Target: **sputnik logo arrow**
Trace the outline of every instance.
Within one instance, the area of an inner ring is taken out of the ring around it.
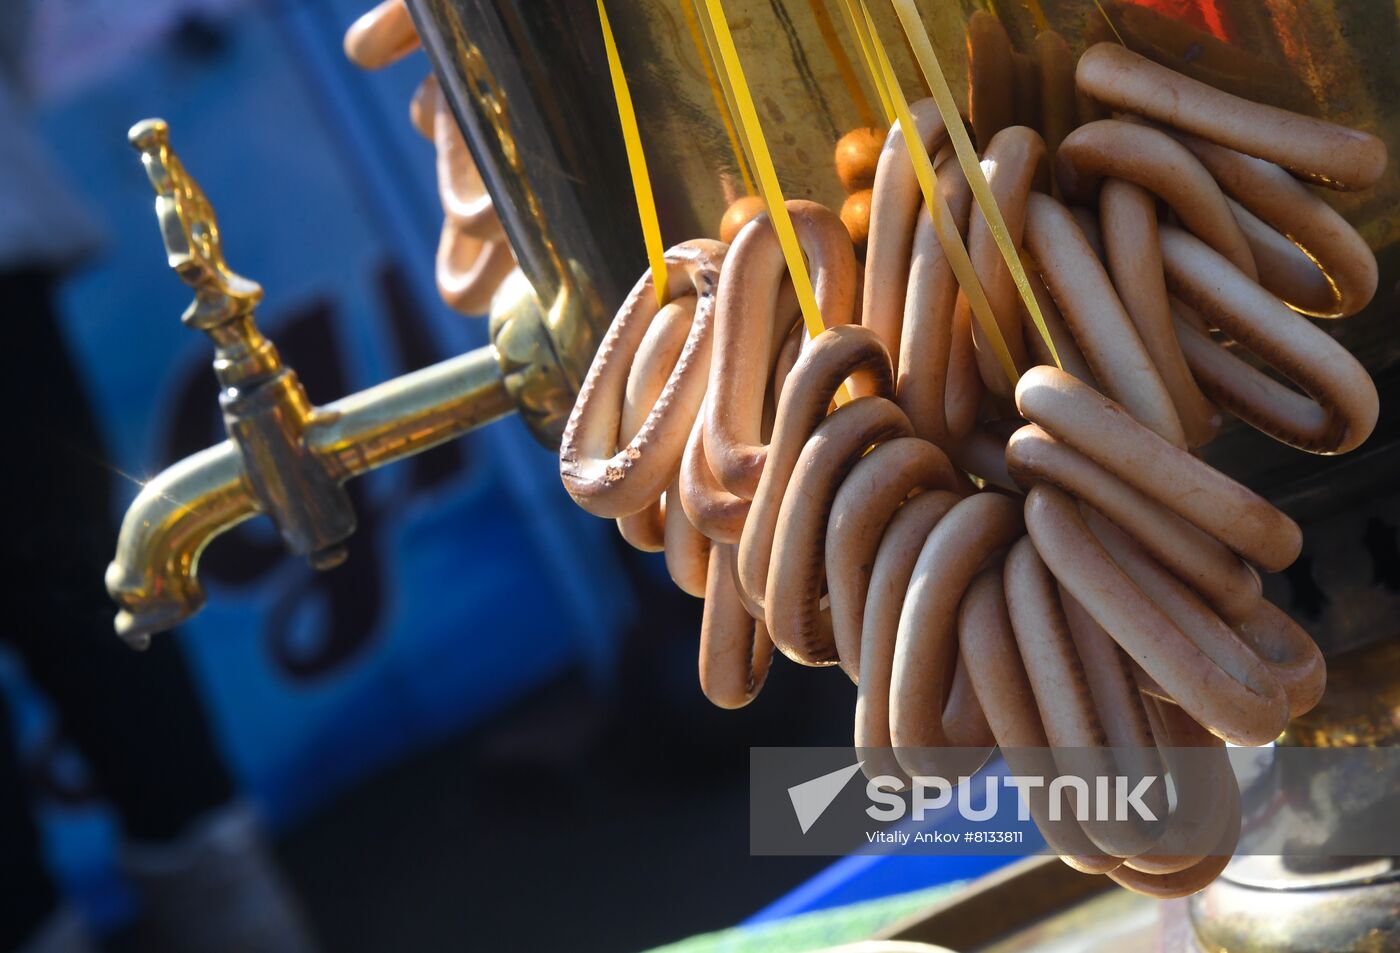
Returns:
[[[862,761],[788,788],[789,797],[803,834],[807,833],[834,801],[850,780],[861,769]]]

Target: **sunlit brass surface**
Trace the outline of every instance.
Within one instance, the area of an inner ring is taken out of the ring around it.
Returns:
[[[151,633],[167,630],[193,615],[204,603],[204,593],[196,574],[199,555],[213,537],[258,513],[258,507],[250,485],[245,481],[243,460],[235,443],[227,440],[176,463],[146,483],[126,512],[118,538],[117,552],[105,575],[108,591],[121,607],[115,620],[116,633],[137,647],[145,646]]]
[[[498,207],[525,274],[546,302],[575,276],[586,277],[599,305],[582,324],[550,327],[580,339],[601,329],[647,262],[606,68],[595,0],[408,0],[418,29]],[[1211,4],[1137,0],[919,0],[924,20],[957,96],[967,96],[966,18],[977,9],[994,10],[1023,54],[1041,29],[1058,31],[1076,54],[1090,43],[1116,38],[1175,69],[1242,95],[1373,131],[1388,143],[1393,161],[1379,186],[1360,195],[1326,194],[1380,251],[1400,240],[1400,64],[1400,21],[1394,4],[1362,0],[1212,0]],[[608,9],[633,96],[666,244],[717,233],[720,217],[730,201],[749,192],[736,138],[724,119],[722,92],[708,64],[693,0],[612,0]],[[841,0],[725,0],[725,8],[787,198],[811,198],[838,209],[844,196],[832,165],[832,148],[841,133],[884,121],[842,14]],[[1391,329],[1400,256],[1382,253],[1381,292],[1368,313],[1335,326],[1344,340],[1377,373],[1400,363],[1400,348]],[[1271,451],[1258,440],[1230,438],[1212,452],[1234,473],[1265,489],[1293,451]],[[889,3],[868,4],[909,96],[925,95]]]
[[[557,426],[566,391],[550,347],[526,348],[524,342],[545,340],[544,317],[531,295],[513,295],[496,331],[497,343],[408,374],[318,408],[312,405],[294,373],[282,364],[275,347],[257,330],[254,313],[262,288],[230,271],[223,259],[215,217],[208,201],[170,148],[165,123],[150,120],[134,128],[132,134],[157,194],[157,212],[172,268],[195,289],[195,300],[184,316],[185,324],[206,331],[215,343],[214,371],[221,385],[220,402],[230,439],[173,465],[145,485],[123,520],[115,557],[106,574],[107,587],[121,607],[116,620],[117,633],[138,646],[197,612],[205,598],[196,573],[200,554],[214,537],[260,512],[271,516],[289,550],[307,556],[316,568],[329,568],[344,558],[343,541],[354,531],[355,517],[342,485],[346,480],[459,435],[523,407],[538,428]]]
[[[194,614],[205,602],[197,576],[198,557],[206,545],[217,535],[266,510],[251,483],[243,455],[234,440],[227,440],[173,465],[146,484],[124,517],[115,558],[107,573],[108,590],[122,607],[116,622],[118,634],[140,645],[151,634],[173,627]],[[302,435],[307,455],[337,486],[345,480],[438,444],[510,413],[516,409],[493,346],[473,351],[314,409]]]
[[[1291,723],[1283,741],[1291,744],[1316,747],[1343,747],[1400,745],[1400,641],[1392,632],[1389,637],[1373,645],[1328,660],[1328,688],[1316,708]]]
[[[552,320],[547,324],[562,365],[572,378],[586,370],[598,337],[646,261],[594,0],[411,0],[410,5],[424,43],[496,203],[520,264],[542,302],[554,302],[561,289],[579,299],[578,320]],[[748,192],[736,139],[719,107],[722,93],[712,72],[692,0],[615,0],[609,8],[644,141],[665,244],[716,234],[727,204]],[[851,60],[838,0],[731,0],[725,3],[787,197],[817,199],[838,208],[844,196],[831,161],[834,142],[848,128],[880,122],[878,100]],[[948,50],[960,71],[963,9],[944,3],[934,20],[954,42]],[[897,28],[893,10],[875,3],[875,15],[891,38]],[[891,47],[897,66],[912,72],[912,60],[902,47]]]

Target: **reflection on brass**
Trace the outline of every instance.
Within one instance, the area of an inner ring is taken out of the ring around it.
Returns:
[[[1101,116],[1101,108],[1079,96],[1071,107],[1073,62],[1093,42],[1119,41],[1168,67],[1240,95],[1374,132],[1388,144],[1393,161],[1378,186],[1363,193],[1325,194],[1380,253],[1382,289],[1371,309],[1336,330],[1343,343],[1377,374],[1400,362],[1400,348],[1391,329],[1400,264],[1400,180],[1393,157],[1400,156],[1400,73],[1393,62],[1400,31],[1395,5],[1362,0],[1213,0],[1211,4],[1131,2],[1127,0],[966,0],[958,4],[919,0],[919,9],[957,97],[968,103],[970,27],[996,25],[1007,59],[997,70],[1010,81],[1009,116],[1042,124],[1052,143],[1072,124]],[[555,344],[559,353],[586,355],[567,375],[577,383],[594,344],[646,262],[593,0],[408,0],[420,33],[525,272],[543,301],[552,301],[571,275],[586,282],[597,309],[578,310],[581,321],[549,329],[571,339]],[[609,8],[637,110],[666,246],[698,236],[717,237],[725,209],[754,190],[719,75],[712,67],[694,0],[614,0]],[[837,0],[725,0],[726,11],[787,198],[809,198],[839,210],[846,197],[829,159],[838,136],[871,123],[878,103]],[[1269,493],[1284,475],[1280,463],[1301,467],[1296,455],[1238,428],[1210,450],[1211,462]],[[924,95],[889,3],[869,5],[908,97]],[[860,224],[859,199],[847,217]]]
[[[1390,631],[1380,643],[1328,659],[1328,688],[1318,706],[1310,713],[1294,720],[1282,741],[1291,744],[1316,747],[1350,747],[1400,744],[1400,644]]]
[[[416,371],[318,408],[312,405],[293,371],[283,365],[274,345],[258,331],[253,314],[262,288],[232,272],[224,263],[214,211],[170,148],[166,124],[154,119],[135,126],[131,135],[157,194],[156,207],[171,266],[195,291],[195,301],[184,315],[185,324],[207,332],[215,344],[215,368],[229,440],[180,461],[145,484],[123,520],[115,557],[106,575],[108,590],[120,605],[116,631],[137,647],[196,613],[205,598],[196,574],[199,555],[214,536],[261,512],[271,516],[290,551],[307,556],[316,568],[330,568],[345,558],[344,541],[355,529],[355,516],[342,485],[350,478],[433,446],[521,408],[546,440],[559,422],[559,406],[571,400],[545,329],[546,317],[522,279],[516,282],[507,309],[493,326],[494,344]],[[560,297],[555,320],[567,324],[573,298]]]
[[[594,0],[409,0],[420,35],[500,213],[522,269],[542,302],[555,301],[560,288],[574,281],[578,320],[548,326],[574,387],[587,369],[596,342],[646,261]],[[666,247],[697,236],[717,237],[722,217],[732,202],[752,193],[751,180],[720,76],[710,63],[703,19],[696,16],[693,0],[614,0],[608,7],[636,109]],[[727,0],[725,8],[785,194],[840,208],[844,194],[831,161],[838,136],[877,121],[875,91],[855,67],[855,48],[836,0]],[[948,62],[962,69],[962,10],[942,3],[928,18]],[[877,3],[871,10],[888,38],[900,30],[893,10]],[[915,76],[913,61],[903,46],[889,46],[896,70]],[[846,52],[844,61],[833,54],[833,44]]]
[[[1229,951],[1233,953],[1341,953],[1345,951],[1393,951],[1400,948],[1400,882],[1391,874],[1369,877],[1365,871],[1376,866],[1375,862],[1351,862],[1360,874],[1350,882],[1333,884],[1325,877],[1295,876],[1287,889],[1260,889],[1240,884],[1225,877],[1188,904],[1193,939],[1188,937],[1170,953]]]
[[[546,227],[561,256],[597,268],[605,305],[616,306],[644,259],[605,71],[594,3],[575,0],[542,5],[523,0],[409,0],[431,56],[463,123],[475,148],[495,157],[487,182],[511,195],[532,195],[541,218],[515,222],[521,232]],[[1398,39],[1394,6],[1365,0],[1217,0],[1202,23],[1130,2],[1083,0],[952,4],[923,1],[920,10],[957,94],[967,96],[968,13],[1001,22],[1013,54],[1035,58],[1035,40],[1047,31],[1061,38],[1075,57],[1093,42],[1116,39],[1104,11],[1130,47],[1180,71],[1238,94],[1377,132],[1394,149],[1400,142],[1400,97],[1380,95],[1396,83],[1388,53]],[[616,0],[611,10],[622,60],[628,67],[668,244],[710,235],[727,205],[749,191],[715,78],[692,33],[690,2]],[[848,69],[857,49],[842,17],[830,15],[834,0],[730,0],[725,6],[758,108],[769,133],[785,195],[839,207],[843,195],[825,159],[842,132],[871,123],[873,93],[861,71]],[[909,96],[918,95],[914,69],[887,3],[869,5]],[[1376,211],[1392,206],[1397,184],[1392,172],[1389,187],[1365,199]],[[576,249],[595,242],[606,249],[625,248],[629,254],[599,260]],[[511,162],[505,146],[494,141],[507,132]],[[506,224],[518,246],[523,236]],[[1014,85],[1016,59],[1007,64]]]
[[[1176,949],[1250,953],[1270,951],[1400,950],[1400,869],[1395,858],[1242,856],[1235,859],[1217,882],[1186,905],[1190,933]],[[1293,722],[1279,744],[1327,747],[1390,745],[1400,742],[1400,646],[1391,640],[1329,659],[1328,689],[1318,707]],[[1288,825],[1293,837],[1313,845],[1326,845],[1332,837],[1394,822],[1393,779],[1372,776],[1362,770],[1336,771],[1300,776],[1280,775],[1280,788],[1272,797],[1280,804],[1276,822]]]

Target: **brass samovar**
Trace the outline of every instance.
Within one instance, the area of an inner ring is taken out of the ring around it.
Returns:
[[[172,466],[147,484],[127,513],[106,582],[121,607],[116,629],[135,645],[195,614],[205,598],[197,577],[199,553],[216,535],[262,512],[272,517],[288,547],[322,569],[339,564],[356,519],[341,485],[353,477],[517,411],[540,440],[554,446],[600,333],[647,262],[594,0],[408,0],[413,18],[520,263],[491,303],[491,345],[316,408],[253,321],[261,290],[224,265],[212,211],[169,148],[168,129],[152,121],[132,131],[153,185],[170,263],[197,294],[183,320],[211,336],[229,439]],[[1370,131],[1385,140],[1393,158],[1380,184],[1362,194],[1326,194],[1378,252],[1381,290],[1368,310],[1333,329],[1372,371],[1386,407],[1393,407],[1400,338],[1391,326],[1400,282],[1400,17],[1395,4],[1373,0],[919,0],[920,11],[956,95],[967,97],[966,23],[976,10],[995,12],[1020,52],[1042,31],[1058,32],[1074,53],[1108,38],[1224,90]],[[1400,464],[1400,422],[1385,411],[1368,447],[1342,461],[1307,457],[1238,427],[1209,448],[1210,461],[1277,502],[1303,523],[1319,559],[1269,586],[1320,589],[1327,605],[1304,620],[1329,656],[1337,691],[1290,734],[1294,743],[1393,743],[1400,731],[1395,625],[1400,597],[1372,578],[1360,533],[1392,511]],[[609,12],[633,95],[666,244],[715,233],[726,206],[754,189],[694,0],[609,0]],[[843,196],[831,158],[835,139],[854,128],[881,124],[877,101],[837,0],[725,0],[725,8],[786,195],[839,207]],[[1361,884],[1384,884],[1394,872],[1373,867],[1359,873],[1254,883],[1227,880],[1197,908],[1200,941],[1221,948],[1265,927],[1249,920],[1249,890],[1323,901],[1259,905],[1274,920],[1304,909],[1313,920],[1354,901]],[[910,99],[925,95],[890,4],[875,0],[870,11]],[[1203,909],[1230,913],[1211,922]]]

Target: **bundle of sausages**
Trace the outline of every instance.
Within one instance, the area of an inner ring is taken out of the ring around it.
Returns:
[[[1306,317],[1345,317],[1366,306],[1378,282],[1374,256],[1347,223],[1299,180],[1345,189],[1369,187],[1385,169],[1385,147],[1372,136],[1235,98],[1108,43],[1085,53],[1075,72],[1077,95],[1115,113],[1060,133],[1052,161],[1041,135],[1026,126],[978,126],[984,171],[1026,268],[1062,369],[1031,322],[929,101],[911,111],[1020,380],[1013,388],[976,321],[927,214],[901,130],[891,130],[879,151],[842,141],[842,180],[864,205],[842,219],[814,202],[788,202],[827,331],[806,342],[776,234],[751,200],[725,218],[732,242],[689,241],[666,254],[672,299],[660,308],[647,275],[620,308],[585,381],[560,446],[561,474],[570,494],[589,512],[616,519],[627,541],[663,553],[678,586],[706,600],[700,650],[701,688],[719,706],[746,705],[761,688],[775,648],[804,665],[839,664],[858,685],[854,739],[877,772],[919,774],[918,749],[984,745],[1162,750],[1265,744],[1322,695],[1324,661],[1309,636],[1262,596],[1258,571],[1281,571],[1299,555],[1302,534],[1291,518],[1191,453],[1218,433],[1223,411],[1303,451],[1340,454],[1364,442],[1377,421],[1377,392],[1360,363]],[[1177,851],[1075,822],[1041,825],[1066,862],[1157,897],[1197,891],[1221,871],[1239,835],[1238,792],[1226,763],[1205,778],[1221,809],[1211,851]],[[862,283],[853,242],[868,233]],[[843,382],[853,399],[832,408]],[[1240,359],[1243,348],[1275,374]]]

